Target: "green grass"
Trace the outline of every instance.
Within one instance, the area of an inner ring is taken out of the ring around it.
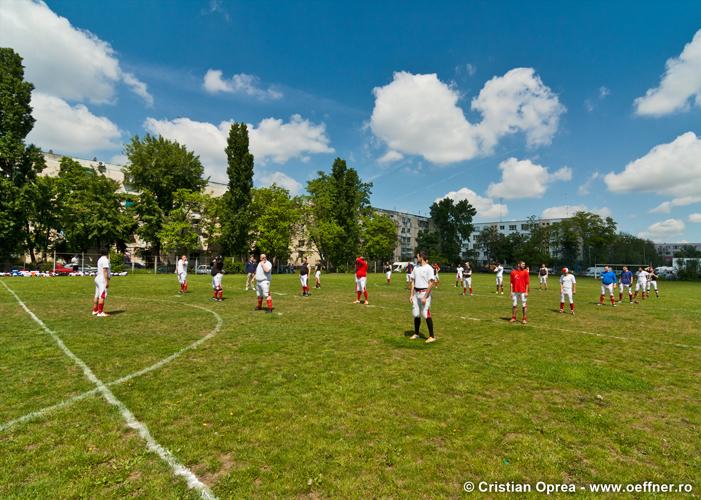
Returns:
[[[353,275],[324,275],[323,288],[302,299],[296,276],[273,276],[275,314],[254,312],[255,294],[243,291],[243,276],[224,276],[225,302],[210,302],[209,276],[190,276],[190,294],[178,298],[175,276],[142,275],[113,278],[107,310],[119,313],[103,320],[89,316],[93,287],[91,278],[14,278],[3,281],[106,383],[155,363],[210,332],[217,325],[214,314],[184,304],[200,305],[221,315],[223,327],[214,337],[159,369],[111,388],[160,443],[223,498],[260,497],[460,497],[463,481],[607,483],[657,482],[693,483],[696,495],[701,487],[701,285],[661,282],[661,298],[634,305],[596,307],[599,286],[592,280],[579,280],[576,317],[558,314],[559,291],[531,292],[528,326],[509,324],[510,300],[493,294],[493,276],[475,275],[475,297],[462,298],[445,272],[441,288],[435,291],[432,308],[438,341],[430,346],[410,338],[412,321],[403,274],[387,287],[381,275],[369,276],[370,306],[353,305]],[[156,455],[148,452],[137,434],[126,427],[119,413],[98,396],[92,396],[0,432],[0,497],[196,497]],[[94,388],[82,373],[24,311],[4,287],[0,288],[0,425]]]

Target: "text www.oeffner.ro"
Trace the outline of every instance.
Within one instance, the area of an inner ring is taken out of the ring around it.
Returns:
[[[468,481],[463,484],[464,491],[470,493],[474,492],[481,493],[518,493],[539,492],[547,495],[555,493],[576,493],[585,491],[592,493],[692,493],[694,485],[682,483],[656,483],[649,481],[638,483],[594,483],[585,485],[548,483],[541,481],[534,484],[526,483],[506,482]]]

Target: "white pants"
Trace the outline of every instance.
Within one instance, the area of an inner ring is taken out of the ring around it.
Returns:
[[[221,273],[217,273],[212,279],[212,285],[213,289],[221,289],[222,284],[223,274]]]
[[[547,284],[547,276],[539,276],[539,283],[542,284]]]
[[[178,276],[178,280],[181,285],[182,285],[186,282],[187,278],[187,273],[179,273]]]
[[[632,284],[625,284],[621,283],[619,286],[619,291],[621,294],[625,293],[625,289],[627,288],[628,289],[628,293],[629,295],[632,294]]]
[[[503,286],[503,277],[497,276],[496,279],[496,285],[499,286]]]
[[[100,298],[105,299],[107,295],[107,287],[106,282],[102,279],[97,279],[97,278],[94,280],[95,284],[95,298]]]
[[[601,287],[601,295],[606,295],[606,291],[608,291],[609,295],[613,296],[614,294],[614,284],[612,283],[607,285],[602,284]]]
[[[512,292],[512,303],[513,307],[517,307],[519,299],[520,299],[522,306],[526,307],[527,301],[527,294],[523,292]]]
[[[364,292],[366,288],[366,282],[367,278],[365,277],[360,277],[360,278],[356,276],[355,280],[356,284],[356,291],[359,292]]]
[[[639,291],[645,292],[647,287],[647,281],[645,280],[639,280],[636,282],[635,291],[637,293]]]
[[[392,272],[391,271],[387,271],[386,274],[386,279],[389,280],[391,279]]]
[[[463,278],[463,287],[466,288],[471,288],[471,282],[472,278],[470,277],[467,277]]]
[[[463,281],[464,277],[462,274],[457,274],[456,279],[456,280],[461,281]]]
[[[439,279],[439,274],[437,271],[435,274],[435,280],[438,281],[439,281],[440,277]]]
[[[426,319],[430,317],[431,295],[426,296],[426,292],[424,290],[420,292],[415,292],[412,301],[412,312],[414,319],[422,316]],[[424,305],[422,302],[422,298],[426,297],[426,302]]]
[[[561,292],[561,298],[560,302],[563,303],[565,302],[565,297],[567,297],[570,304],[574,303],[573,298],[573,291],[571,290],[564,290],[562,291]]]
[[[300,275],[300,282],[302,287],[306,287],[308,282],[308,275]]]
[[[650,291],[651,287],[656,291],[658,290],[657,283],[656,279],[655,281],[648,281],[647,286],[647,291]]]
[[[258,297],[263,297],[267,298],[270,294],[270,281],[266,280],[262,280],[264,281],[257,281],[256,288],[256,292]]]
[[[316,271],[315,276],[316,280],[320,280],[321,274],[321,272],[320,271]]]
[[[406,281],[408,284],[411,280],[411,274],[406,274]]]

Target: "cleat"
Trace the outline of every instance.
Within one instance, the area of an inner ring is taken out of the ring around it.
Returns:
[[[521,323],[525,325],[526,324],[528,323],[527,319],[524,318]]]
[[[360,304],[360,301],[358,300],[356,300],[352,303],[355,304]]]
[[[96,314],[97,317],[107,317],[111,316],[109,314],[104,312],[101,312]]]
[[[572,316],[575,316],[575,311],[571,311]]]
[[[254,309],[255,311],[259,311],[262,310],[262,307],[255,307]]]
[[[434,337],[429,337],[425,342],[426,344],[435,342],[436,340],[436,338]]]
[[[562,309],[561,308],[559,312],[561,313],[564,313],[564,310]]]
[[[416,339],[420,338],[418,334],[415,334],[411,336],[410,339]]]
[[[272,314],[272,310],[270,309],[265,309],[265,313],[268,314]]]
[[[613,305],[612,303],[612,307],[616,307],[616,306],[615,302]]]
[[[369,305],[369,301],[366,300],[364,303],[364,305]]]
[[[510,319],[510,323],[515,323],[517,321],[515,317],[513,317]]]
[[[96,311],[92,311],[91,315],[92,314],[94,316],[95,316],[99,313]]]

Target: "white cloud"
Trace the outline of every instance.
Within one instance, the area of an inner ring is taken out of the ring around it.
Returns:
[[[127,156],[123,154],[118,154],[113,156],[112,156],[108,162],[108,163],[116,165],[126,165],[129,161]]]
[[[39,91],[71,101],[89,101],[95,103],[105,103],[114,101],[116,83],[122,81],[149,105],[154,101],[145,84],[141,82],[132,74],[123,71],[112,47],[107,43],[88,31],[74,27],[66,18],[57,15],[43,2],[32,0],[3,0],[0,4],[0,45],[11,47],[24,58],[27,80],[33,83]]]
[[[511,157],[498,164],[503,176],[499,183],[492,183],[488,186],[487,193],[490,197],[511,199],[524,198],[538,198],[544,195],[550,183],[557,181],[570,181],[573,173],[569,167],[564,167],[551,174],[546,167],[534,163],[529,160],[521,160]]]
[[[675,198],[670,201],[665,201],[649,211],[651,213],[670,213],[672,208],[680,206],[685,206],[701,202],[701,196],[684,196],[686,197]]]
[[[682,220],[670,218],[664,221],[658,222],[653,224],[645,231],[638,233],[638,237],[650,239],[656,242],[664,242],[679,236],[685,231],[685,225]]]
[[[222,78],[223,72],[220,70],[209,69],[205,75],[203,81],[203,86],[206,91],[210,93],[227,93],[242,94],[262,100],[276,100],[283,97],[282,93],[272,88],[264,89],[259,86],[260,80],[256,76],[243,73],[233,75],[231,79],[225,80]]]
[[[701,221],[701,213],[690,213],[688,217],[689,222],[700,223]]]
[[[658,87],[648,89],[645,96],[637,98],[634,103],[637,115],[650,116],[660,116],[680,111],[687,111],[690,107],[690,101],[693,97],[695,106],[701,106],[701,29],[694,36],[691,42],[686,45],[678,57],[668,59],[666,63],[666,69]]]
[[[470,159],[480,155],[489,154],[500,139],[507,135],[524,132],[528,146],[548,144],[556,131],[560,114],[565,111],[558,99],[530,68],[516,68],[499,77],[495,77],[486,82],[479,95],[472,100],[471,107],[482,115],[482,121],[476,124],[470,123],[459,105],[460,95],[455,89],[439,80],[436,74],[413,74],[406,72],[396,72],[391,83],[374,89],[375,103],[370,123],[371,131],[392,150],[404,154],[419,155],[436,164],[447,164]]]
[[[73,154],[91,154],[96,151],[112,149],[119,147],[121,135],[119,128],[107,118],[94,115],[85,105],[79,104],[72,106],[60,98],[33,91],[31,103],[36,122],[27,139],[46,151],[50,149]]]
[[[302,184],[280,171],[277,171],[265,174],[260,177],[260,183],[264,186],[270,186],[273,184],[286,189],[293,195],[299,194],[302,188]]]
[[[611,94],[610,89],[609,89],[605,86],[601,86],[599,89],[599,99],[603,99],[609,95]]]
[[[389,150],[383,155],[377,159],[378,163],[383,164],[391,163],[397,161],[404,159],[404,155],[398,152],[393,150]]]
[[[692,132],[687,132],[676,138],[673,142],[656,146],[645,155],[628,164],[622,172],[618,173],[611,172],[605,176],[604,180],[610,191],[617,192],[645,191],[677,197],[696,196],[701,192],[701,140]]]
[[[594,182],[600,177],[600,173],[598,171],[594,171],[588,180],[578,188],[578,195],[588,195]]]
[[[268,161],[282,163],[294,158],[304,160],[308,154],[331,153],[335,150],[329,146],[329,139],[326,135],[324,123],[314,124],[298,115],[293,115],[288,123],[278,119],[268,118],[261,121],[257,126],[248,124],[250,149],[254,155],[257,164],[264,164]],[[185,118],[179,118],[172,120],[158,120],[154,118],[147,118],[143,127],[148,131],[182,143],[199,155],[208,175],[217,180],[226,179],[226,141],[232,121],[222,121],[218,126],[208,122],[200,122]]]
[[[580,204],[576,205],[568,205],[556,206],[544,209],[542,213],[542,217],[548,219],[572,217],[576,212],[583,211],[590,212],[599,215],[604,218],[612,216],[610,209],[607,207],[603,207],[590,209],[585,205]]]
[[[463,200],[467,200],[477,211],[477,217],[482,218],[494,218],[508,215],[508,205],[496,203],[493,199],[481,196],[468,188],[464,187],[456,191],[449,192],[444,196],[435,200],[438,201],[445,198],[450,198],[457,202]]]

